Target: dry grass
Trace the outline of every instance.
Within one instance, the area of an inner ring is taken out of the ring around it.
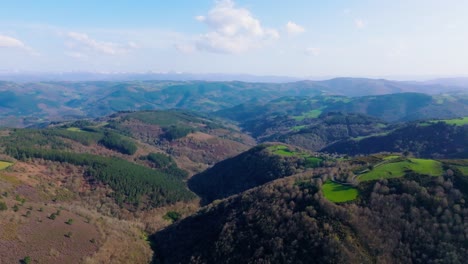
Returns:
[[[139,223],[130,221],[120,220],[108,217],[100,217],[95,220],[95,223],[99,229],[101,235],[100,246],[97,252],[91,256],[84,259],[84,263],[88,264],[101,263],[105,264],[110,263],[133,263],[137,264],[142,263],[150,263],[152,256],[152,251],[149,244],[146,240],[146,236],[142,233],[143,225]]]

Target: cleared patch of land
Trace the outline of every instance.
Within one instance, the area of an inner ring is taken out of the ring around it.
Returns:
[[[301,125],[299,126],[295,126],[290,129],[294,131],[299,131],[306,127],[305,125]]]
[[[445,123],[455,125],[464,125],[468,124],[468,117],[463,117],[465,118],[453,119],[447,120],[443,120]]]
[[[0,161],[0,170],[6,169],[7,168],[13,164],[14,163],[4,161]]]
[[[450,125],[462,126],[468,124],[468,117],[464,117],[462,118],[447,119],[441,120],[436,120],[425,122],[418,124],[421,126],[427,126],[431,124],[432,123],[443,122]]]
[[[320,109],[316,109],[314,110],[310,110],[312,111],[302,113],[302,115],[298,116],[293,116],[293,118],[297,121],[301,121],[307,118],[315,118],[319,117],[322,112],[322,110]]]
[[[468,166],[456,166],[456,168],[457,168],[464,174],[462,175],[468,176]]]
[[[390,160],[395,159],[401,157],[397,155],[390,155],[383,158],[385,160]]]
[[[85,132],[79,128],[75,127],[70,127],[65,130],[76,132]]]
[[[272,151],[272,153],[277,155],[284,156],[294,156],[299,153],[292,151],[286,146],[282,145],[274,145],[276,146],[272,146],[268,147],[268,150]]]
[[[338,183],[329,180],[322,185],[322,190],[325,197],[326,198],[331,201],[337,203],[352,201],[356,199],[358,197],[359,193],[357,189],[351,186]]]
[[[274,145],[267,148],[267,149],[273,153],[273,154],[285,157],[296,157],[303,158],[304,160],[304,166],[307,168],[315,168],[321,166],[322,163],[324,159],[320,157],[317,157],[313,156],[306,152],[296,149],[292,150],[290,147],[283,145]]]
[[[427,159],[417,159],[413,158],[400,161],[386,163],[376,167],[369,171],[358,176],[359,181],[366,181],[385,178],[395,178],[404,176],[408,171],[433,176],[439,176],[443,174],[442,164],[438,161]]]

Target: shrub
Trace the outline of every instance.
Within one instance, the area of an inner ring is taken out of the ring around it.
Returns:
[[[30,264],[31,262],[31,257],[30,256],[26,256],[26,258],[25,256],[21,262],[24,264]]]
[[[163,219],[173,221],[171,222],[175,222],[177,221],[181,218],[181,214],[177,212],[173,211],[170,211],[166,213],[163,217]]]
[[[1,201],[0,202],[0,211],[4,211],[8,209],[8,208],[5,202]]]

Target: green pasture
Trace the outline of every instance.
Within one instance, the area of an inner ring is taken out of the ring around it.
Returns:
[[[359,181],[366,181],[385,178],[395,178],[404,176],[408,171],[412,171],[416,173],[428,175],[433,176],[439,176],[443,174],[442,164],[438,161],[427,159],[419,159],[411,158],[413,159],[402,160],[404,161],[392,162],[386,163],[376,167],[369,171],[358,176]]]
[[[329,180],[322,185],[322,190],[325,197],[329,200],[333,202],[338,203],[346,202],[355,200],[358,196],[359,195],[359,191],[355,188],[351,186],[338,183]]]

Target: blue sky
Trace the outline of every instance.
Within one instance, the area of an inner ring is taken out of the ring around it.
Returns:
[[[468,26],[468,1],[456,0],[437,0],[311,1],[296,0],[284,1],[213,0],[133,1],[54,1],[53,0],[2,1],[0,11],[0,71],[36,71],[49,72],[82,71],[118,72],[175,71],[197,73],[246,73],[258,75],[276,75],[304,77],[323,76],[360,76],[365,77],[434,75],[443,76],[467,75],[468,71]]]

